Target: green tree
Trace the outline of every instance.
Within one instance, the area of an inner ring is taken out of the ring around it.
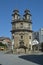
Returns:
[[[2,43],[3,42],[0,42],[0,46],[7,47],[7,45]]]

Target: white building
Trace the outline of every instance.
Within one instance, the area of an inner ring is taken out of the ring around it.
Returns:
[[[43,29],[42,27],[39,31],[39,42],[42,43],[43,41]]]
[[[39,41],[38,43],[37,39],[34,39],[32,42],[32,50],[34,51],[38,51],[39,49]]]

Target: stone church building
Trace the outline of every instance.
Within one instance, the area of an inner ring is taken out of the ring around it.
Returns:
[[[12,26],[11,35],[12,33],[12,38],[14,41],[14,47],[13,47],[16,51],[18,53],[26,53],[32,50],[31,46],[32,40],[32,23],[30,11],[26,9],[24,12],[23,17],[22,19],[21,16],[22,15],[20,15],[18,10],[14,10],[12,14],[12,23],[11,21]]]

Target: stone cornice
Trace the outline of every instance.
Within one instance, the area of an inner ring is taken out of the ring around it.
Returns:
[[[23,19],[25,20],[12,20],[11,24],[16,23],[23,22],[27,23],[31,23],[32,24],[32,22],[31,22],[32,20],[27,20]]]
[[[30,32],[34,32],[31,30],[21,29],[17,29],[15,30],[11,30],[12,33],[17,32],[27,32],[25,31]]]

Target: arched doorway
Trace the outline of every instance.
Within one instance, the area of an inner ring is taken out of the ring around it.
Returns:
[[[27,47],[24,45],[24,41],[20,41],[19,45],[20,43],[19,48],[20,49],[24,50],[25,54],[26,52]],[[21,50],[21,52],[22,52],[22,51]]]

